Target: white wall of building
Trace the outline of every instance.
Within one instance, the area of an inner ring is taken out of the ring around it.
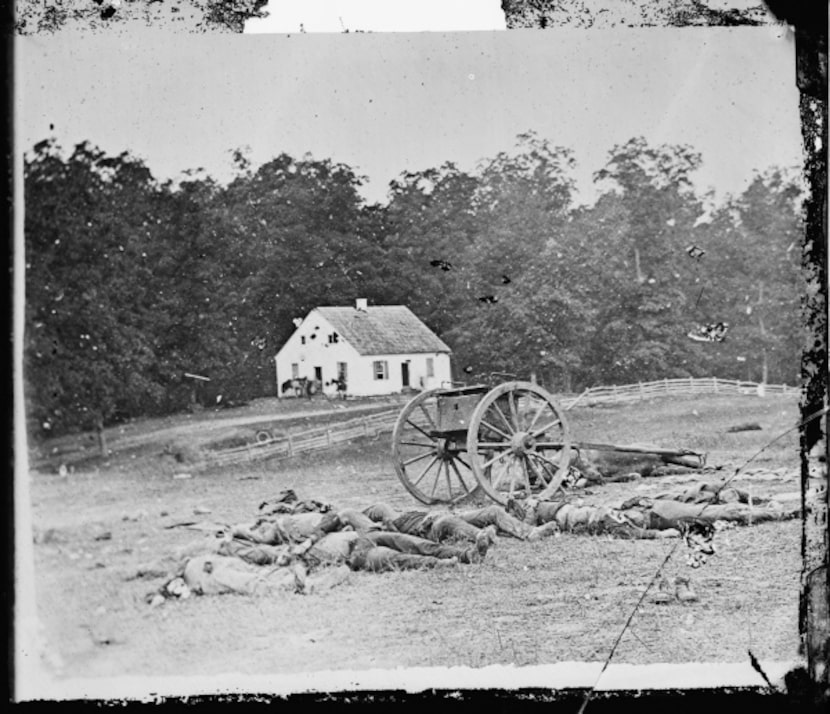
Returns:
[[[452,378],[451,369],[451,360],[449,353],[426,353],[413,356],[413,364],[416,371],[415,373],[417,377],[412,383],[416,388],[423,389],[430,389],[440,387],[448,387]],[[427,359],[432,357],[433,361],[432,375],[429,375],[427,371]]]
[[[283,396],[281,386],[285,381],[294,377],[315,378],[319,368],[325,393],[336,394],[336,384],[327,384],[338,377],[338,363],[346,363],[347,394],[357,396],[373,396],[400,392],[404,389],[402,364],[408,365],[410,387],[418,390],[438,387],[451,380],[450,355],[445,353],[420,353],[401,355],[361,355],[340,336],[337,342],[330,341],[330,335],[336,332],[329,322],[313,310],[276,355],[276,377],[279,396]],[[385,379],[376,379],[376,362],[386,362]],[[431,374],[428,360],[432,361]]]
[[[349,379],[348,390],[351,395],[376,395],[401,392],[405,387],[403,381],[404,372],[403,365],[407,365],[409,376],[409,387],[418,390],[440,387],[443,383],[451,381],[450,356],[445,353],[417,353],[400,355],[361,355],[357,361]],[[385,379],[377,379],[375,375],[382,372],[376,367],[378,362],[385,363]],[[429,369],[428,360],[432,360],[432,375],[428,375]]]
[[[345,362],[348,366],[346,371],[350,371],[351,365],[361,358],[355,349],[340,337],[337,342],[330,342],[328,337],[337,331],[320,315],[312,311],[281,349],[276,356],[276,379],[280,397],[281,393],[281,386],[286,380],[296,377],[314,379],[319,368],[326,393],[336,393],[336,386],[327,384],[338,377],[338,363]],[[347,373],[347,382],[351,383],[351,375]]]

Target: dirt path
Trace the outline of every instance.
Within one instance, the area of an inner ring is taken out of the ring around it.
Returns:
[[[217,416],[216,411],[144,420],[111,427],[104,432],[110,454],[160,444],[178,439],[185,439],[193,443],[202,443],[221,438],[239,428],[259,426],[265,428],[305,419],[313,419],[324,425],[328,419],[342,420],[344,414],[354,416],[401,408],[408,398],[405,394],[387,400],[351,403],[319,402],[310,408],[304,404],[284,401],[270,400],[241,409],[235,415]],[[93,433],[89,432],[49,440],[38,449],[33,460],[35,466],[57,459],[69,463],[79,456],[87,456],[97,448],[97,439]]]
[[[108,440],[111,438],[113,446],[120,448],[128,448],[177,437],[185,437],[198,438],[205,437],[207,432],[215,433],[234,428],[255,425],[266,425],[306,418],[324,418],[329,414],[357,414],[369,412],[377,412],[395,408],[395,405],[363,404],[365,405],[344,406],[329,412],[314,410],[299,411],[288,413],[266,414],[232,417],[162,428],[137,434],[126,436],[115,430],[112,436],[107,435]]]

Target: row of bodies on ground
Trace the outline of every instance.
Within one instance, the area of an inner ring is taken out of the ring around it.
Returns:
[[[231,524],[188,522],[177,525],[209,532],[197,540],[129,574],[128,578],[159,578],[163,584],[147,595],[147,602],[156,607],[171,598],[184,599],[191,595],[309,593],[325,591],[348,580],[352,571],[379,572],[441,568],[482,563],[499,536],[532,542],[566,533],[633,539],[683,538],[687,547],[687,565],[697,569],[715,552],[715,534],[723,529],[797,518],[801,509],[799,492],[759,498],[724,481],[714,483],[701,480],[679,491],[662,493],[652,497],[636,495],[613,507],[588,504],[574,492],[545,501],[533,498],[501,505],[469,505],[463,510],[424,510],[400,512],[381,502],[362,509],[339,509],[317,500],[300,500],[290,488],[262,505],[249,523]],[[696,600],[685,589],[679,601]],[[663,584],[655,602],[667,599]]]

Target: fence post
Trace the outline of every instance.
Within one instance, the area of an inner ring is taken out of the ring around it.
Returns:
[[[326,429],[327,444],[330,446],[331,444],[332,446],[332,436],[331,429]]]
[[[643,386],[642,382],[638,382],[639,394],[639,399],[641,402],[644,398],[644,393]]]
[[[364,430],[364,435],[367,436],[369,435],[369,431],[368,420],[366,416],[362,417],[362,421]]]
[[[290,434],[289,434],[287,438],[288,442],[288,455],[291,456],[294,454],[293,440]]]
[[[718,393],[718,383],[717,378],[713,376],[712,378],[713,388],[714,393]]]
[[[689,390],[692,391],[694,387],[694,378],[690,376],[689,379]]]
[[[664,389],[665,393],[669,394],[669,389],[668,380],[667,378],[664,378]]]
[[[612,385],[614,400],[615,403],[617,400],[617,385]]]

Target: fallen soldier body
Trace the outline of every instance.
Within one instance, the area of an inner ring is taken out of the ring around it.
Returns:
[[[345,509],[338,512],[309,512],[258,519],[254,524],[231,526],[221,533],[222,539],[215,538],[192,545],[177,555],[180,562],[184,557],[211,553],[239,558],[254,565],[278,564],[291,554],[298,552],[291,545],[305,544],[307,549],[315,543],[318,551],[333,540],[327,536],[347,529],[353,533],[378,539],[378,547],[392,548],[406,554],[425,555],[442,558],[457,557],[460,562],[475,562],[477,552],[486,552],[486,548],[494,539],[495,528],[482,530],[461,522],[466,529],[463,539],[475,544],[475,548],[451,549],[435,540],[396,531],[382,533],[385,527],[381,521],[375,521],[356,509]],[[528,528],[511,517],[514,527]],[[440,530],[445,532],[449,527],[446,523]],[[323,554],[323,560],[331,560]],[[385,513],[392,512],[386,507]]]
[[[326,527],[317,529],[300,544],[271,545],[253,542],[233,536],[230,531],[218,544],[207,540],[203,545],[208,551],[187,559],[180,571],[159,590],[154,597],[187,597],[191,593],[208,595],[230,593],[253,595],[293,592],[310,593],[325,590],[344,582],[350,570],[380,572],[447,567],[462,563],[477,563],[483,560],[490,544],[490,531],[482,532],[472,545],[464,547],[440,543],[402,533],[354,528],[349,522],[350,511],[344,511],[345,520],[327,513]],[[358,525],[366,525],[361,519],[356,518]]]
[[[644,521],[651,528],[677,528],[677,524],[687,519],[698,519],[713,524],[720,522],[732,522],[742,525],[755,524],[765,522],[786,520],[799,517],[801,510],[800,503],[783,504],[773,499],[763,499],[763,505],[757,507],[737,501],[727,503],[705,502],[692,503],[666,498],[653,499],[645,497],[638,497],[624,502],[620,508],[642,511]]]
[[[525,500],[525,523],[541,528],[548,525],[549,530],[540,532],[544,535],[554,534],[556,530],[597,535],[604,534],[622,538],[658,538],[676,536],[691,522],[700,521],[711,524],[719,522],[733,522],[743,525],[796,518],[800,513],[800,504],[785,505],[771,498],[757,499],[762,506],[756,507],[740,502],[742,492],[726,496],[732,501],[718,504],[715,499],[726,491],[700,487],[699,492],[709,491],[711,500],[692,503],[683,501],[689,489],[673,498],[666,494],[656,498],[639,496],[625,501],[617,508],[581,504],[576,498],[569,498],[553,501],[542,501],[533,498]]]
[[[235,594],[254,595],[272,595],[298,591],[315,592],[331,588],[345,581],[350,571],[346,565],[323,569],[314,573],[303,572],[297,575],[294,568],[279,566],[267,568],[250,564],[238,558],[214,554],[195,556],[186,562],[181,578],[190,592],[199,595]]]
[[[775,498],[769,497],[752,496],[750,492],[731,486],[726,486],[718,483],[698,482],[680,492],[665,492],[655,495],[654,499],[680,501],[690,503],[702,503],[723,504],[736,502],[753,505],[764,505],[781,498],[788,499],[790,494],[781,494]]]
[[[332,509],[329,504],[314,500],[299,500],[293,489],[285,489],[278,494],[277,499],[264,501],[259,506],[260,513],[265,516],[279,514],[296,514],[310,512],[316,512],[325,513]]]
[[[364,510],[346,509],[337,512],[300,514],[279,516],[269,519],[261,519],[251,526],[235,526],[230,529],[231,535],[237,539],[265,545],[274,545],[302,542],[310,538],[318,542],[325,534],[349,527],[361,534],[382,530],[415,536],[434,542],[466,541],[474,543],[481,532],[489,527],[491,536],[497,532],[524,540],[531,534],[532,528],[510,515],[502,508],[495,505],[461,513],[414,511],[399,513],[386,504],[378,503]]]
[[[229,533],[234,537],[256,543],[268,545],[280,545],[300,542],[312,536],[320,537],[327,532],[338,530],[341,526],[336,514],[329,512],[306,512],[306,513],[279,515],[259,518],[250,524],[232,526]]]
[[[592,535],[605,535],[625,539],[654,539],[676,537],[681,531],[676,528],[653,528],[643,516],[641,509],[632,507],[620,509],[603,506],[583,505],[576,499],[567,498],[556,501],[541,501],[531,497],[525,503],[525,523],[535,526],[535,532],[541,537],[552,535],[561,532],[568,532]]]
[[[481,562],[486,554],[491,543],[490,533],[480,533],[473,545],[465,546],[446,544],[403,533],[375,530],[360,532],[350,529],[324,535],[320,540],[312,538],[292,550],[294,555],[299,556],[311,567],[346,562],[355,570],[382,571],[404,569],[422,569],[440,566],[440,561],[452,560],[465,564]]]
[[[286,546],[272,547],[278,555],[273,562],[274,567],[263,567],[230,555],[206,554],[190,558],[184,567],[181,577],[190,592],[202,595],[233,593],[251,595],[260,595],[293,592],[311,593],[329,589],[345,581],[349,570],[380,572],[447,567],[462,563],[480,562],[487,553],[488,541],[480,539],[476,546],[464,548],[434,542],[400,533],[375,531],[361,535],[352,529],[324,534],[319,540],[309,539],[299,548]]]
[[[534,528],[518,519],[499,506],[493,505],[477,509],[454,513],[445,511],[409,511],[401,513],[384,503],[377,503],[365,509],[362,513],[373,522],[383,524],[386,529],[421,537],[438,542],[464,541],[475,542],[482,532],[488,529],[494,534],[504,535],[523,540],[535,540]]]
[[[662,448],[645,445],[631,445],[641,451],[622,451],[612,448],[598,449],[582,448],[572,451],[571,466],[582,475],[585,484],[598,484],[619,481],[627,481],[642,477],[654,476],[670,473],[681,473],[701,469],[701,455],[691,452],[685,453],[679,450],[671,454],[662,453]],[[655,448],[657,452],[649,452],[648,448]]]

